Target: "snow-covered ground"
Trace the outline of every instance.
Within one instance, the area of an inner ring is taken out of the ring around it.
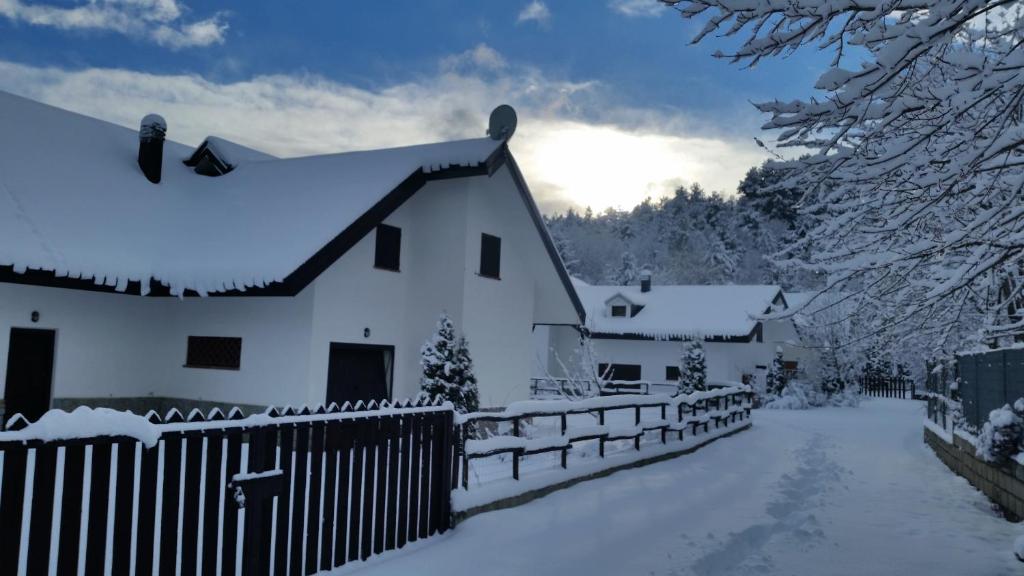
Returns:
[[[861,408],[832,408],[804,411],[756,411],[753,430],[716,442],[690,455],[583,483],[519,507],[472,517],[446,535],[356,566],[346,566],[338,573],[372,576],[416,574],[646,575],[706,576],[752,574],[807,575],[993,576],[1024,573],[1024,567],[1012,557],[1013,541],[1024,529],[999,518],[985,498],[964,480],[952,474],[922,442],[923,402],[878,399],[865,401]]]

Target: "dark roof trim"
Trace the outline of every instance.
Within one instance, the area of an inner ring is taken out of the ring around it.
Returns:
[[[421,168],[410,175],[366,212],[281,281],[265,286],[211,293],[210,297],[229,296],[295,296],[301,291],[427,183],[431,181],[486,175],[490,176],[507,163],[519,192],[582,322],[585,316],[582,305],[543,222],[540,213],[506,144],[499,147],[482,163],[476,166],[455,166],[428,173]],[[96,284],[91,278],[58,277],[54,272],[29,269],[22,273],[15,272],[12,266],[0,266],[0,282],[113,293],[118,293],[115,286]],[[149,279],[149,296],[170,296],[169,287],[156,279]],[[141,295],[141,281],[130,281],[122,294]],[[184,295],[188,297],[199,296],[195,291],[187,290]]]
[[[536,203],[515,160],[510,151],[506,142],[500,148],[520,195],[534,223],[546,249],[553,263],[565,289],[569,296],[580,320],[581,325],[585,323],[586,314],[585,309],[571,281],[570,277],[549,233]]]
[[[780,289],[772,301],[772,306],[769,306],[763,314],[770,314],[773,312],[772,308],[777,305],[782,304],[785,310],[789,308],[788,302],[785,299],[783,290],[780,287]]]
[[[655,337],[646,335],[631,333],[612,333],[590,332],[591,339],[608,340],[653,341],[662,341],[679,342],[691,339],[677,336],[667,337]],[[705,336],[704,342],[744,343],[751,343],[762,330],[762,326],[759,321],[753,328],[750,333],[744,336]]]
[[[225,174],[233,170],[234,166],[220,158],[217,154],[215,149],[210,144],[209,140],[204,140],[202,144],[198,147],[190,157],[183,162],[186,166],[194,168],[197,173],[208,176],[217,176]]]

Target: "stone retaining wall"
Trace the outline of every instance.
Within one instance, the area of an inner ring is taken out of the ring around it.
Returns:
[[[952,445],[930,429],[924,428],[924,442],[931,447],[942,462],[958,475],[963,477],[984,494],[1003,511],[1007,519],[1015,521],[1024,518],[1024,466],[1014,461],[1002,466],[986,462],[975,456],[975,448],[969,441],[954,435]]]

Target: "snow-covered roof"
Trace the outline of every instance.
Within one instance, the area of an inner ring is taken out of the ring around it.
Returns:
[[[656,339],[667,339],[705,337],[741,338],[750,336],[757,324],[756,316],[764,314],[781,292],[780,286],[770,285],[655,285],[646,293],[637,286],[591,285],[574,278],[574,285],[585,308],[588,328],[594,334],[623,335]],[[636,306],[643,306],[634,316],[611,317],[606,310],[608,300],[619,294]]]
[[[278,159],[276,157],[264,152],[215,136],[209,136],[205,139],[205,143],[216,152],[221,159],[233,165],[252,162],[271,160]]]
[[[788,308],[794,309],[798,309],[806,304],[820,293],[817,291],[804,291],[802,292],[785,292],[784,295]]]
[[[171,295],[193,290],[201,294],[267,286],[288,277],[422,168],[425,175],[454,166],[480,167],[501,152],[504,142],[484,138],[370,151],[279,159],[221,139],[212,139],[217,150],[239,164],[232,172],[216,177],[201,176],[182,163],[195,149],[167,139],[164,146],[162,181],[152,185],[138,168],[139,131],[49,106],[0,91],[0,267],[12,267],[15,275],[36,269],[125,291],[130,282],[141,282],[140,292],[147,293],[151,279],[169,287]]]

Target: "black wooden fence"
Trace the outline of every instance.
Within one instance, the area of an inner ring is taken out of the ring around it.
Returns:
[[[450,528],[454,414],[450,406],[428,403],[380,408],[375,405],[293,412],[288,410],[243,418],[237,410],[226,417],[216,410],[205,418],[196,411],[186,420],[175,410],[162,420],[153,412],[148,417],[160,440],[149,447],[135,437],[95,437],[48,441],[27,438],[16,417],[7,431],[0,434],[0,574],[6,575],[67,574],[77,574],[80,563],[86,575],[114,574],[164,575],[177,574],[246,574],[307,575],[390,550]]]
[[[877,397],[905,399],[912,399],[917,398],[916,384],[912,379],[893,376],[881,375],[877,376],[865,376],[860,378],[861,393],[868,396]]]

